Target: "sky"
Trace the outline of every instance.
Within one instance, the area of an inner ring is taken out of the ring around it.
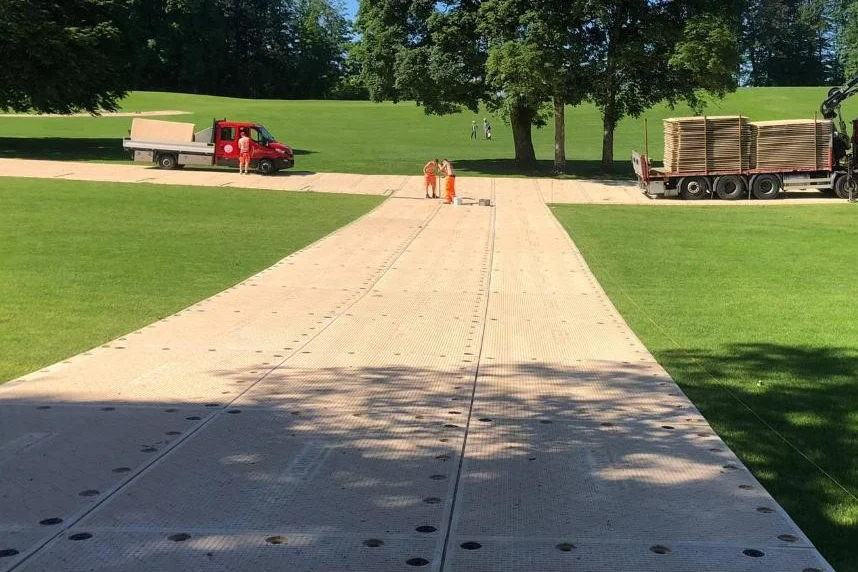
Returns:
[[[358,6],[359,0],[345,0],[344,2],[346,9],[346,14],[350,19],[354,19],[355,15],[356,15]]]

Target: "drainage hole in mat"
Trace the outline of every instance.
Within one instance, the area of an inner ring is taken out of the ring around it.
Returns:
[[[805,568],[801,571],[804,572],[824,572],[820,569],[816,568]]]
[[[0,551],[0,558],[7,557],[15,556],[15,555],[19,554],[19,551],[15,549],[3,549],[1,550]]]
[[[78,495],[84,497],[89,497],[96,496],[100,494],[100,491],[93,489],[90,489],[79,492]]]
[[[719,448],[710,448],[709,451],[712,452],[718,453],[723,452],[723,450]]]
[[[476,550],[481,548],[482,546],[480,543],[476,542],[465,542],[460,545],[462,549],[469,550]]]
[[[742,484],[744,485],[739,485],[738,488],[744,490],[752,490],[755,488],[751,485],[746,485]]]
[[[168,536],[168,539],[175,542],[182,542],[191,538],[191,535],[187,533],[179,533]]]
[[[459,415],[462,413],[459,411],[448,411],[449,414],[454,415]]]
[[[602,422],[600,425],[603,427],[613,427],[614,425],[614,423],[608,422]]]
[[[427,504],[438,504],[442,502],[440,498],[436,497],[427,497],[423,499],[423,502]]]
[[[48,405],[44,405],[42,406],[38,406],[35,408],[42,410],[52,409],[50,408],[52,407]]]
[[[412,558],[408,560],[407,559],[406,564],[410,566],[420,567],[428,565],[430,561],[423,558]]]
[[[439,442],[443,442],[445,443],[450,441],[450,439],[448,438],[441,438],[440,437]]]
[[[489,418],[479,418],[478,421],[485,423],[489,423],[493,421],[493,419]]]
[[[459,426],[455,424],[445,424],[444,427],[447,428],[459,428]]]
[[[573,550],[576,548],[573,544],[569,543],[562,543],[557,545],[556,544],[556,548],[561,551],[568,552]]]
[[[435,457],[435,459],[445,461],[449,460],[451,457],[451,455],[449,454],[440,454]]]
[[[219,404],[217,403],[207,403],[209,404],[205,404],[205,407],[213,408],[215,407],[219,407]]]
[[[766,514],[770,514],[775,512],[775,510],[769,507],[759,507],[755,510],[758,512]]]
[[[131,471],[131,468],[127,467],[117,467],[112,470],[113,473],[127,473]]]
[[[551,424],[554,422],[550,420],[540,420],[539,423],[542,424]]]
[[[792,543],[800,541],[799,540],[799,538],[793,535],[787,534],[783,534],[776,537],[780,540],[784,542],[788,542]]]
[[[750,557],[757,558],[765,556],[765,553],[759,550],[753,549],[747,549],[742,551],[743,554]]]
[[[737,465],[733,464],[726,464],[721,467],[728,470],[738,470],[739,468]]]
[[[363,541],[363,545],[369,547],[378,547],[383,545],[384,543],[382,540],[378,539],[371,538]]]
[[[430,479],[438,481],[447,479],[447,476],[442,474],[434,474],[430,476]]]
[[[50,518],[44,519],[39,522],[40,525],[46,525],[46,526],[59,524],[63,522],[63,519],[54,517],[55,518]]]
[[[74,541],[79,541],[86,540],[92,538],[93,535],[90,533],[83,532],[85,533],[76,533],[69,536],[68,539]]]
[[[662,555],[670,553],[671,551],[668,547],[661,545],[655,545],[649,548],[649,550],[654,553]]]
[[[241,410],[235,409],[231,410],[228,410],[227,413],[232,414],[237,414],[241,413]]]
[[[190,417],[186,417],[186,420],[194,421],[199,420],[202,418],[198,416],[188,416]]]
[[[669,425],[662,425],[661,428],[669,430],[672,430],[676,427]]]
[[[418,532],[423,533],[429,533],[436,532],[437,528],[433,526],[427,525],[421,525],[423,526],[419,526],[414,529]]]
[[[148,453],[157,452],[157,449],[153,447],[146,447],[141,449],[141,452]]]
[[[178,431],[169,431],[164,434],[168,436],[174,436],[179,435],[182,433]]]
[[[115,407],[103,407],[99,409],[102,411],[114,411],[115,409]]]
[[[287,538],[280,535],[266,537],[265,542],[267,543],[276,545],[283,544],[287,543]]]
[[[176,412],[179,410],[175,408],[169,408],[164,410],[164,411],[170,413]]]

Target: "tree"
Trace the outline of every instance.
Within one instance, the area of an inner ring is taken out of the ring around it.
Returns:
[[[827,83],[836,75],[836,60],[833,48],[832,17],[837,7],[832,0],[750,0],[744,15],[744,32],[742,40],[747,67],[747,83],[757,86],[782,86],[819,85]]]
[[[0,52],[5,57],[0,72],[0,108],[21,112],[31,110],[48,113],[69,113],[80,109],[95,113],[101,110],[114,110],[130,85],[129,64],[127,49],[117,22],[127,17],[119,1],[66,0],[62,2],[46,0],[0,0]]]
[[[516,161],[522,169],[533,169],[536,164],[530,126],[544,123],[541,107],[547,96],[542,73],[535,67],[541,67],[538,45],[519,32],[520,13],[516,10],[518,2],[463,0],[440,2],[433,0],[362,0],[359,10],[357,28],[362,37],[360,52],[363,79],[373,101],[413,99],[430,114],[454,113],[466,108],[476,113],[481,102],[508,118],[512,126]]]
[[[591,0],[587,8],[588,53],[584,66],[590,80],[589,97],[601,111],[603,120],[602,169],[607,172],[613,169],[614,133],[619,120],[626,116],[638,117],[645,110],[662,101],[673,105],[683,100],[699,108],[703,91],[719,96],[736,87],[739,67],[739,55],[734,22],[720,14],[736,14],[729,7],[729,3],[683,2],[652,2],[648,0],[617,0],[609,3]]]
[[[481,5],[479,30],[488,43],[487,82],[492,91],[506,96],[500,101],[494,103],[494,107],[509,106],[508,116],[512,119],[521,115],[515,113],[514,104],[523,100],[525,108],[535,110],[528,123],[519,127],[518,133],[530,133],[530,123],[540,126],[544,124],[544,102],[552,101],[555,124],[555,173],[566,172],[565,137],[565,105],[580,103],[584,96],[586,83],[580,72],[584,52],[582,31],[584,23],[582,10],[585,2],[574,0],[488,0]],[[532,155],[532,145],[519,150],[519,145],[528,145],[529,141],[516,138],[517,157]]]

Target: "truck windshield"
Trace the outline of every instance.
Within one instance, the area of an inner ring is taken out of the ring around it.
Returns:
[[[259,133],[263,138],[269,142],[276,142],[275,138],[264,126],[260,125],[256,125],[257,130],[258,129]]]

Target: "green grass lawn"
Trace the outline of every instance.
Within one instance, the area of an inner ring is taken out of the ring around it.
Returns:
[[[120,336],[225,289],[367,212],[382,201],[379,197],[366,196],[269,192],[263,191],[2,178],[0,188],[0,383]]]
[[[803,529],[838,571],[858,571],[858,384],[858,326],[850,284],[858,283],[858,238],[857,211],[850,205],[750,208],[691,207],[687,208],[572,206],[553,207],[612,300],[650,350],[696,404],[719,433]]]
[[[463,174],[516,174],[510,128],[497,117],[492,117],[494,142],[469,139],[471,121],[476,119],[481,126],[483,115],[468,113],[443,117],[427,116],[413,103],[376,103],[364,102],[245,100],[183,94],[134,92],[121,103],[124,111],[188,110],[192,115],[155,118],[167,120],[195,122],[199,130],[209,126],[213,117],[263,122],[279,139],[297,149],[296,170],[319,172],[347,172],[371,174],[417,174],[428,157],[453,159]],[[36,117],[18,118],[0,117],[0,157],[109,161],[128,161],[121,147],[121,138],[127,135],[132,119],[113,117]],[[786,118],[812,118],[828,88],[744,88],[722,100],[711,102],[706,113],[712,115],[741,113],[755,120]],[[602,128],[599,112],[589,103],[567,111],[567,149],[571,173],[580,176],[598,176]],[[643,118],[626,118],[616,132],[615,155],[618,162],[616,175],[627,176],[631,173],[629,158],[632,150],[644,148]],[[673,110],[659,105],[648,112],[650,150],[653,157],[662,158],[662,118],[691,113],[684,106]],[[549,171],[553,157],[553,127],[534,130],[534,144],[543,172]],[[847,118],[858,113],[858,101],[843,107]]]

